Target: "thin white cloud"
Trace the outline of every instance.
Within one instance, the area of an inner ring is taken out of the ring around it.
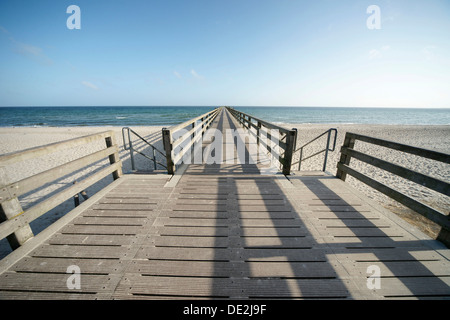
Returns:
[[[81,84],[88,88],[95,90],[99,90],[99,88],[95,85],[90,82],[86,81],[82,81]]]
[[[29,44],[18,41],[13,37],[7,29],[0,25],[0,32],[8,36],[9,41],[12,45],[12,51],[15,53],[25,57],[39,63],[43,65],[52,65],[53,61],[45,54],[42,48]]]
[[[173,71],[173,73],[178,79],[182,79],[182,77],[177,71]]]
[[[386,46],[383,46],[379,49],[373,49],[369,51],[368,56],[370,60],[377,59],[381,58],[383,55],[383,53],[388,51],[389,49],[390,51],[390,46],[388,45],[384,45]]]
[[[381,53],[380,51],[376,49],[373,49],[369,51],[369,58],[370,60],[375,59],[381,57]]]
[[[199,79],[203,79],[204,77],[200,75],[193,69],[191,69],[190,73],[195,77],[193,78]]]
[[[18,42],[14,42],[16,43],[16,49],[15,47],[16,52],[25,55],[29,55],[33,56],[38,57],[43,55],[43,51],[41,48],[31,45],[23,43]]]

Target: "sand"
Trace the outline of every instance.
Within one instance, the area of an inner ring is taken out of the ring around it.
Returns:
[[[297,146],[301,146],[330,128],[336,128],[338,132],[336,148],[335,152],[330,152],[326,170],[332,174],[336,174],[336,165],[340,156],[339,151],[347,131],[389,140],[446,153],[450,153],[450,126],[398,126],[376,125],[327,125],[283,124],[285,128],[298,128]],[[131,172],[130,152],[123,150],[122,127],[15,127],[13,128],[0,128],[0,155],[107,130],[114,130],[120,150],[120,157],[123,162],[123,171],[127,173]],[[351,163],[352,167],[387,185],[412,196],[444,212],[449,212],[450,204],[449,198],[393,175],[379,170],[353,159]],[[17,181],[103,148],[105,142],[99,141],[75,149],[71,149],[5,168],[11,181]],[[430,160],[425,160],[415,156],[402,154],[388,149],[357,142],[356,149],[380,158],[446,181],[450,181],[450,169],[448,165]],[[419,218],[408,209],[353,178],[348,176],[347,182],[392,211],[397,213],[410,222],[420,225],[422,230],[434,238],[439,229],[432,224],[423,224],[428,220]],[[59,180],[55,183],[44,186],[35,193],[20,197],[24,209],[36,203],[43,197],[53,194],[61,189],[72,185],[73,181],[81,179],[90,173],[109,164],[106,160],[75,174]],[[74,200],[70,199],[30,224],[35,235],[74,207]],[[138,133],[162,151],[161,127],[132,127]],[[321,155],[302,163],[302,170],[321,170],[323,163],[323,156]],[[135,156],[137,170],[144,171],[151,170],[154,166],[139,154]],[[316,152],[325,147],[325,136],[304,151],[306,156]],[[112,178],[108,177],[88,189],[88,196],[93,194],[111,182]],[[5,238],[0,243],[0,258],[11,252]],[[145,144],[133,138],[134,143],[149,156],[150,154]],[[166,160],[158,157],[163,164]]]

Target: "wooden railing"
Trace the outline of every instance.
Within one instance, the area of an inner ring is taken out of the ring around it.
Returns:
[[[347,174],[348,174],[384,194],[408,207],[414,211],[424,216],[442,227],[438,239],[447,244],[450,244],[450,216],[446,213],[441,212],[411,197],[377,181],[350,167],[350,160],[353,158],[361,161],[398,176],[450,197],[450,184],[435,178],[389,162],[361,152],[354,149],[355,143],[357,140],[414,155],[448,164],[450,164],[450,155],[443,153],[411,146],[353,133],[347,133],[342,147],[340,160],[337,165],[337,177],[345,181]]]
[[[166,153],[167,167],[168,174],[174,174],[177,165],[181,164],[181,161],[187,152],[193,147],[195,143],[199,141],[212,122],[218,114],[221,108],[217,108],[213,110],[180,124],[167,128],[162,128],[162,133],[164,148]]]
[[[115,143],[114,132],[107,131],[95,134],[16,152],[0,156],[0,239],[7,238],[12,248],[16,249],[34,236],[29,224],[36,219],[65,201],[73,197],[87,188],[112,173],[114,181],[122,175],[122,164],[119,157],[117,144]],[[43,156],[104,139],[106,148],[21,180],[13,182],[9,181],[6,166],[33,159]],[[78,181],[71,186],[24,210],[18,198],[22,195],[28,194],[45,185],[91,165],[96,162],[109,159],[110,165],[90,175],[86,178]]]
[[[241,112],[232,108],[227,107],[227,110],[246,128],[256,136],[257,144],[264,146],[272,156],[279,161],[283,174],[288,175],[290,174],[294,149],[296,144],[297,134],[297,129],[294,128],[290,130],[255,117],[251,115]],[[270,146],[269,141],[275,143],[281,151],[279,153]],[[272,130],[278,131],[278,137],[274,136]],[[257,131],[252,132],[252,128]],[[267,139],[262,139],[261,137],[265,137]]]

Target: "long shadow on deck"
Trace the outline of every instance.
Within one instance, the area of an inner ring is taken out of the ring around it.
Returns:
[[[392,252],[399,245],[349,203],[344,203],[354,214],[353,219],[341,219],[344,225],[355,233],[356,241],[348,243],[318,243],[310,232],[301,212],[297,212],[277,183],[278,177],[265,175],[250,176],[259,171],[258,165],[231,165],[221,166],[217,164],[204,167],[204,171],[189,174],[207,175],[215,172],[223,174],[230,170],[222,179],[228,183],[222,184],[218,181],[218,194],[228,194],[228,240],[230,251],[229,263],[233,266],[234,271],[229,274],[229,288],[224,287],[223,261],[216,263],[211,295],[218,297],[245,298],[278,298],[283,299],[300,298],[304,299],[357,298],[349,292],[349,287],[359,293],[364,290],[362,297],[397,297],[395,287],[399,280],[406,288],[405,296],[426,297],[450,297],[449,286],[437,277],[422,263],[431,261],[417,259],[408,251],[413,250],[426,250],[421,241],[413,241],[398,251]],[[360,261],[350,259],[348,263],[340,267],[338,276],[336,269],[336,260],[330,261],[329,257],[342,254],[362,253],[369,253],[377,258],[373,261],[366,259],[361,262],[368,263],[381,263],[384,269],[391,271],[382,280],[382,293],[374,295],[366,287],[366,276],[359,276],[359,280],[350,280],[358,270],[352,270],[351,264]],[[367,237],[357,236],[359,227],[353,223],[356,219],[366,228],[377,230],[370,238],[383,238],[383,243],[374,245]],[[318,179],[312,183],[304,182],[307,187],[320,198],[319,189],[336,198],[341,198]],[[234,124],[228,113],[223,112],[220,116],[224,120],[219,122],[217,129],[223,130],[224,121],[229,122],[231,128]],[[415,263],[412,269],[404,269],[400,263]],[[223,238],[223,228],[215,235]],[[234,143],[243,143],[238,135]],[[343,269],[350,273],[341,278]],[[224,259],[222,255],[216,257],[215,262]],[[250,154],[246,143],[246,160]],[[238,172],[248,173],[248,176],[239,176]],[[335,207],[329,206],[330,211],[336,211]]]
[[[405,230],[401,230],[394,226],[395,233],[388,234],[389,226],[384,227],[376,224],[377,218],[369,218],[354,206],[344,200],[324,183],[328,177],[313,179],[309,178],[301,179],[303,185],[320,199],[325,193],[327,198],[337,199],[341,201],[339,206],[324,203],[324,206],[337,216],[331,220],[339,221],[341,224],[328,226],[329,230],[346,229],[350,232],[335,238],[335,242],[328,244],[334,254],[343,256],[348,269],[354,267],[349,272],[355,273],[359,271],[369,277],[373,273],[367,272],[367,268],[374,265],[380,267],[380,288],[375,290],[377,295],[387,298],[450,298],[450,286],[439,277],[448,279],[450,272],[442,262],[446,260],[426,244],[435,240],[412,240]],[[344,241],[336,241],[340,238]],[[361,287],[366,284],[360,283]]]
[[[327,258],[328,248],[323,248],[316,243],[303,222],[278,185],[276,176],[259,175],[258,163],[252,165],[248,164],[222,165],[216,164],[203,167],[203,171],[189,174],[207,175],[213,173],[224,174],[221,178],[224,183],[217,182],[219,195],[227,194],[228,241],[230,250],[228,263],[232,265],[233,270],[229,275],[229,288],[224,287],[223,254],[218,252],[215,258],[215,276],[213,280],[212,293],[213,297],[287,299],[294,298],[348,298],[348,291],[344,283],[338,279],[337,275]],[[229,123],[231,128],[235,129],[233,122],[227,113],[221,113],[217,128],[222,131],[226,129],[223,125]],[[217,227],[216,239],[220,239],[214,247],[223,246],[223,227]],[[240,136],[235,136],[234,144],[243,143]],[[246,143],[246,159],[249,160],[249,150]],[[216,206],[217,212],[224,209]]]

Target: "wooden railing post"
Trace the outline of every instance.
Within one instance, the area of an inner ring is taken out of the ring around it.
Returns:
[[[256,128],[257,134],[257,145],[261,144],[260,143],[260,132],[262,125],[260,121],[258,121],[257,124],[257,130]]]
[[[290,175],[293,153],[295,149],[295,144],[297,132],[297,130],[291,130],[287,133],[286,140],[286,147],[284,155],[282,167],[282,171],[284,175]]]
[[[166,153],[167,166],[168,174],[174,174],[174,165],[172,157],[172,139],[170,130],[166,128],[162,128],[162,134],[164,149]]]
[[[348,132],[345,137],[344,142],[342,148],[348,148],[353,149],[355,144],[355,140]],[[341,151],[341,155],[339,163],[343,164],[348,165],[350,164],[351,156],[344,154]],[[344,181],[346,180],[347,173],[339,169],[338,168],[336,175],[339,178]]]
[[[113,146],[116,145],[115,140],[114,133],[111,133],[111,135],[105,138],[106,145],[108,148]],[[115,163],[120,162],[120,158],[117,150],[116,152],[110,155],[109,156],[109,160],[111,165]],[[120,178],[123,174],[122,169],[120,166],[119,169],[113,172],[112,175],[114,180],[116,180]]]
[[[449,247],[450,247],[450,230],[443,227],[442,227],[437,237],[437,241],[438,240],[445,244]]]
[[[14,189],[9,188],[5,187],[11,184],[6,174],[4,167],[0,167],[0,188],[2,191],[2,195],[0,198],[0,223],[14,218],[22,214],[23,210],[19,201],[17,197],[14,193]],[[28,240],[34,236],[29,224],[28,224],[18,229],[13,233],[6,237],[12,249],[14,250],[21,246]]]

